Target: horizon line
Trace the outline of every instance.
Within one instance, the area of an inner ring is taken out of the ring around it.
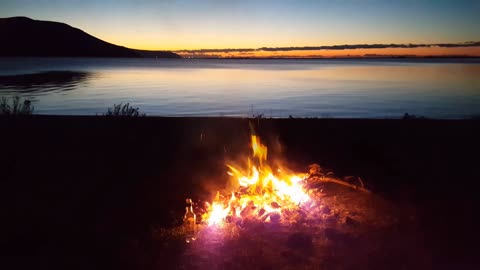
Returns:
[[[465,41],[467,42],[451,43],[405,43],[407,44],[399,43],[391,43],[359,44],[326,45],[314,46],[301,46],[279,47],[242,48],[234,48],[212,49],[188,49],[170,50],[171,52],[186,53],[220,53],[243,52],[252,52],[265,51],[270,52],[301,51],[307,51],[330,50],[335,50],[342,51],[340,50],[371,49],[403,48],[429,48],[433,47],[448,48],[475,47],[480,47],[480,41]]]

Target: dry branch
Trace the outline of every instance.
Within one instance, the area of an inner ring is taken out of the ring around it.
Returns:
[[[371,191],[363,187],[363,182],[361,182],[362,186],[355,185],[344,181],[332,178],[326,177],[324,177],[319,180],[325,182],[330,182],[335,183],[349,187],[360,191],[368,193],[372,193]]]
[[[363,187],[363,181],[359,180],[361,185],[355,185],[344,181],[329,177],[321,176],[310,176],[307,181],[311,184],[309,185],[320,183],[325,183],[329,182],[334,183],[352,188],[353,189],[368,193],[373,193],[369,190]]]

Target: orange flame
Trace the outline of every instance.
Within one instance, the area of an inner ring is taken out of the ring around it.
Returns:
[[[226,164],[229,169],[228,174],[236,179],[240,187],[237,197],[233,192],[229,198],[221,199],[218,192],[212,204],[208,208],[202,219],[207,221],[208,225],[220,225],[229,220],[238,220],[253,219],[268,222],[272,220],[272,215],[276,215],[281,217],[282,211],[286,209],[293,209],[310,200],[309,196],[303,187],[304,176],[286,174],[279,168],[275,173],[268,164],[265,164],[267,159],[267,147],[261,144],[259,136],[251,135],[251,145],[253,152],[253,162],[249,158],[247,162],[248,166],[246,170],[237,169],[231,165]]]

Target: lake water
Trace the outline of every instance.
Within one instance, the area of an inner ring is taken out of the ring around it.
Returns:
[[[103,114],[114,104],[128,102],[148,115],[173,116],[238,116],[242,117],[262,114],[267,117],[326,117],[349,118],[399,118],[405,113],[434,118],[462,118],[480,115],[480,59],[434,59],[292,60],[162,59],[41,58],[0,58],[0,96],[19,96],[32,100],[36,114],[79,115]]]

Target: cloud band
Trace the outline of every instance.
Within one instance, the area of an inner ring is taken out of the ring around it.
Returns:
[[[411,48],[434,47],[454,48],[459,47],[475,47],[480,46],[480,42],[465,42],[461,43],[447,43],[425,44],[365,44],[343,45],[319,46],[288,47],[263,47],[255,49],[251,48],[244,48],[236,49],[232,48],[222,49],[208,49],[186,50],[179,50],[174,52],[181,53],[221,53],[244,52],[266,51],[270,52],[274,52],[278,51],[282,52],[287,51],[306,51],[329,50],[338,50],[361,49],[373,49],[396,48]]]

